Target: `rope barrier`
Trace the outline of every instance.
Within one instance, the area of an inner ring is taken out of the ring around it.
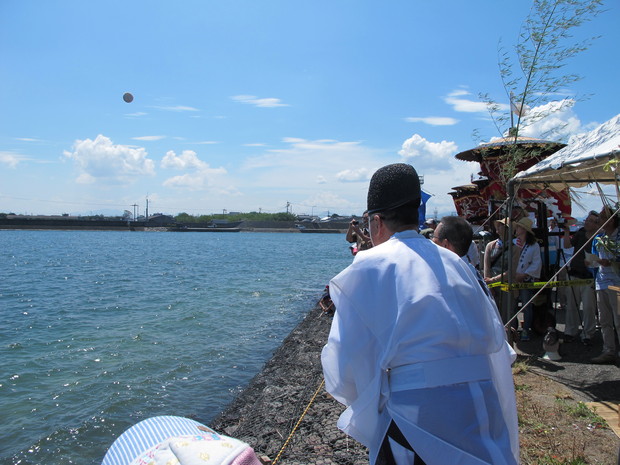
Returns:
[[[523,304],[520,310],[515,313],[504,325],[505,328],[509,328],[512,323],[524,309],[534,301],[542,291],[544,289],[549,285],[548,282],[543,284],[535,294],[531,297],[529,301]],[[552,276],[551,280],[556,279],[561,272],[566,269],[579,252],[585,249],[589,241],[586,241],[582,247],[576,252],[574,252],[573,256]],[[620,206],[617,208],[602,225],[600,225],[596,232],[594,232],[592,237],[595,237],[614,217],[620,213]]]
[[[322,389],[325,383],[324,379],[323,379],[305,409],[302,413],[299,419],[293,428],[282,447],[273,461],[273,465],[275,465],[279,460],[286,447],[287,447],[294,434],[298,428],[307,412],[317,396]]]
[[[595,281],[592,279],[577,279],[575,280],[554,281],[542,282],[519,283],[508,284],[508,283],[497,282],[488,284],[488,288],[498,288],[502,291],[507,292],[511,290],[522,289],[539,289],[546,286],[557,287],[582,286],[591,284]]]

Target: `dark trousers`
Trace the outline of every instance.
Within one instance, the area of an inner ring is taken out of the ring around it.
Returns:
[[[415,458],[412,465],[427,465],[414,450],[402,433],[394,421],[391,421],[390,425],[380,448],[376,463],[378,465],[396,465],[396,464],[389,441],[390,438],[403,447],[415,453]]]

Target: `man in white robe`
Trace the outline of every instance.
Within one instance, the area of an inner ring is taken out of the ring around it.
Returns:
[[[381,168],[372,177],[368,194],[370,232],[374,247],[363,254],[358,254],[350,266],[330,281],[330,291],[336,310],[328,341],[321,355],[327,391],[348,407],[338,420],[338,427],[370,449],[370,464],[517,464],[519,455],[516,407],[511,369],[512,356],[504,336],[505,332],[496,309],[487,298],[467,264],[455,254],[425,239],[417,233],[417,212],[420,202],[420,186],[417,174],[411,165],[395,164]]]

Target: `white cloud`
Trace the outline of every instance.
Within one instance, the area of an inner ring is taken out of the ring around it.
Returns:
[[[402,144],[402,148],[399,153],[405,162],[410,163],[424,180],[423,190],[433,195],[427,206],[427,215],[432,215],[436,208],[439,215],[449,214],[455,210],[453,199],[448,193],[455,186],[469,184],[471,179],[471,175],[479,171],[479,165],[475,163],[469,163],[454,159],[454,155],[459,151],[456,143],[451,141],[431,142],[418,134],[413,135]]]
[[[228,172],[223,168],[211,168],[209,164],[199,159],[195,151],[186,150],[177,156],[174,151],[168,151],[162,160],[161,167],[167,169],[183,170],[192,172],[167,178],[163,183],[163,186],[181,189],[196,190],[213,189],[217,187],[217,180]],[[226,188],[225,192],[237,192],[235,188]]]
[[[98,135],[95,139],[76,140],[73,147],[73,151],[64,151],[64,157],[73,160],[79,174],[77,179],[78,183],[92,183],[98,180],[114,183],[129,182],[140,176],[151,176],[155,174],[153,161],[149,159],[145,149],[121,145],[114,145],[110,139],[102,135]]]
[[[407,162],[413,165],[418,171],[422,169],[425,171],[449,171],[452,167],[453,157],[457,152],[458,148],[456,144],[450,141],[430,142],[418,134],[414,134],[411,138],[407,139],[402,145],[402,149],[399,151],[399,155]]]
[[[187,106],[178,105],[174,106],[175,105],[171,106],[156,106],[152,107],[160,110],[178,112],[195,112],[199,111],[198,109],[193,107]]]
[[[469,92],[463,89],[459,89],[452,92],[445,97],[444,96],[444,101],[448,104],[453,106],[454,111],[469,113],[488,113],[487,105],[483,102],[477,99],[464,98],[473,95]],[[499,110],[509,110],[509,105],[498,103]]]
[[[259,107],[273,107],[290,106],[287,104],[281,103],[281,100],[277,98],[259,98],[255,96],[251,95],[239,95],[230,97],[233,100],[241,103],[250,104]]]
[[[454,187],[471,183],[471,176],[476,174],[480,169],[478,163],[460,161],[455,159],[454,155],[459,151],[457,144],[452,141],[433,142],[426,139],[419,134],[415,134],[402,144],[402,149],[398,152],[404,161],[413,165],[418,173],[424,177],[424,183],[422,187],[425,191],[434,195],[427,205],[427,215],[433,215],[435,208],[440,215],[449,214],[455,210],[453,198],[448,194]]]
[[[9,151],[0,151],[0,164],[4,164],[11,168],[16,168],[20,162],[28,160],[25,156]]]
[[[163,186],[168,187],[192,190],[202,190],[205,186],[205,177],[198,173],[186,173],[186,174],[175,176],[167,179],[163,182]]]
[[[568,99],[559,101],[555,101],[530,109],[524,118],[522,123],[522,127],[518,133],[522,136],[563,141],[568,140],[570,136],[583,132],[584,128],[573,110],[574,100]]]
[[[372,174],[368,169],[364,168],[359,168],[357,169],[350,169],[344,170],[336,174],[336,179],[342,182],[351,182],[368,181]]]
[[[198,145],[211,145],[218,144],[221,142],[215,141],[200,141],[195,143]]]
[[[40,142],[40,139],[32,138],[24,138],[16,137],[15,139],[20,141],[29,142]]]
[[[327,210],[331,213],[337,212],[341,214],[354,213],[356,207],[356,203],[335,193],[326,191],[322,191],[313,195],[300,203],[303,207],[296,208],[296,210],[303,209],[307,212],[308,206],[314,207],[313,209],[315,214],[323,210]],[[365,207],[360,210],[365,210]],[[365,196],[363,200],[365,203]],[[300,213],[298,210],[296,213]]]
[[[419,122],[430,125],[435,126],[448,126],[457,124],[460,121],[456,119],[448,117],[407,117],[404,121],[411,122],[415,122],[413,123]]]
[[[199,170],[209,166],[207,163],[200,160],[195,152],[191,150],[185,150],[178,157],[174,151],[168,151],[161,162],[161,168],[184,170],[193,169],[197,169]]]
[[[262,147],[267,145],[263,143],[246,143],[248,144],[243,144],[243,146],[250,147]]]
[[[160,135],[157,135],[153,136],[140,136],[131,138],[134,140],[145,141],[157,141],[166,138],[166,136]]]
[[[384,164],[399,161],[396,154],[365,146],[360,142],[339,141],[331,139],[309,140],[291,137],[287,137],[282,140],[281,148],[264,150],[261,155],[248,157],[242,165],[238,174],[243,177],[244,188],[258,192],[256,203],[268,211],[279,208],[289,200],[294,204],[315,205],[315,211],[337,210],[342,213],[356,212],[360,213],[365,209],[366,191],[368,184],[367,173],[371,173]],[[281,196],[279,204],[273,205],[273,198],[278,198],[278,192]],[[321,200],[312,201],[317,195],[317,190],[321,195]],[[267,201],[263,200],[263,192]],[[358,181],[353,181],[356,176]]]
[[[244,170],[265,168],[284,169],[292,167],[301,170],[297,175],[303,175],[317,170],[322,175],[326,170],[331,173],[343,171],[350,168],[351,164],[356,160],[359,167],[360,161],[366,158],[372,149],[362,147],[359,142],[341,142],[329,139],[315,140],[314,141],[298,138],[285,137],[282,142],[289,144],[288,148],[267,150],[263,155],[248,158],[243,166]]]
[[[129,113],[124,116],[128,117],[139,117],[147,115],[147,113],[145,112],[136,112],[132,113]]]

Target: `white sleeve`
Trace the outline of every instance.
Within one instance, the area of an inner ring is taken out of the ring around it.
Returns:
[[[347,406],[351,405],[372,379],[376,372],[378,346],[373,335],[362,321],[347,299],[340,295],[337,301],[336,310],[327,343],[323,348],[321,357],[326,389],[335,399]],[[330,285],[330,291],[334,292],[334,288]]]

